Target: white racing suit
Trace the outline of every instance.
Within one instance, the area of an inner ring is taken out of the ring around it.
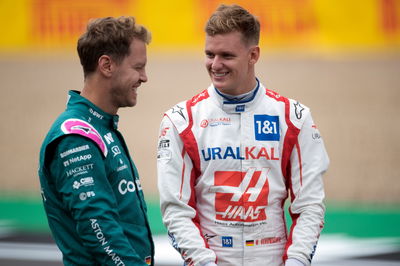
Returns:
[[[295,258],[306,265],[310,265],[324,221],[324,192],[322,175],[327,169],[329,161],[322,138],[312,119],[309,109],[300,103],[281,96],[258,83],[257,87],[251,100],[244,102],[227,102],[213,86],[187,101],[178,104],[166,112],[161,124],[158,148],[158,182],[163,220],[173,245],[181,254],[187,265],[202,265],[211,261],[221,265],[255,265],[282,266],[287,258]],[[290,194],[291,203],[289,209],[293,224],[287,234],[284,212],[284,203]]]

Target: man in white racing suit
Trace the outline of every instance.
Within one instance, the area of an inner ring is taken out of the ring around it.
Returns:
[[[310,265],[324,221],[324,191],[322,175],[328,168],[329,161],[323,141],[307,107],[296,101],[284,97],[264,87],[255,76],[254,66],[258,59],[260,51],[258,46],[260,25],[256,18],[238,5],[221,5],[208,21],[206,28],[206,66],[212,82],[210,87],[187,101],[179,103],[165,113],[160,128],[157,159],[158,165],[158,182],[163,220],[173,245],[181,253],[186,265],[260,265],[277,266]],[[289,196],[292,225],[288,234],[284,214],[284,203]]]

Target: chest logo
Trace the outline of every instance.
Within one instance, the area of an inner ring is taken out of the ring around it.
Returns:
[[[280,135],[279,116],[259,115],[254,115],[254,127],[255,139],[259,141],[279,141],[280,139]]]
[[[115,145],[115,147],[114,145],[111,149],[113,153],[113,157],[117,156],[117,155],[121,154],[121,151],[119,147]]]
[[[250,168],[247,172],[231,171],[216,171],[214,178],[214,186],[210,187],[210,192],[215,193],[215,205],[216,219],[221,221],[252,222],[267,220],[265,209],[268,204],[269,185],[267,175],[270,169],[268,168],[264,168],[260,171],[258,171],[254,168]]]
[[[114,142],[114,140],[112,135],[110,132],[104,135],[104,139],[105,139],[108,145],[109,145]]]

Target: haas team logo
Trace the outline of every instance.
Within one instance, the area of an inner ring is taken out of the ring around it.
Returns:
[[[216,219],[223,221],[252,222],[266,220],[266,214],[265,209],[268,203],[269,186],[267,176],[270,169],[268,168],[264,168],[260,171],[258,171],[254,168],[250,168],[247,172],[231,171],[219,171],[215,172],[214,186],[211,187],[210,192],[215,193],[215,199]]]

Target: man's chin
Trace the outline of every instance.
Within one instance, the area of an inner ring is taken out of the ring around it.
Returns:
[[[127,102],[126,101],[125,106],[121,106],[124,107],[132,107],[136,106],[137,102],[136,100],[132,100]]]
[[[219,89],[223,89],[222,90],[226,87],[226,82],[218,81],[217,82],[214,78],[212,81],[212,82],[215,88]]]
[[[129,103],[129,107],[133,107],[136,106],[137,102],[137,95],[135,92],[135,95],[130,98]]]

